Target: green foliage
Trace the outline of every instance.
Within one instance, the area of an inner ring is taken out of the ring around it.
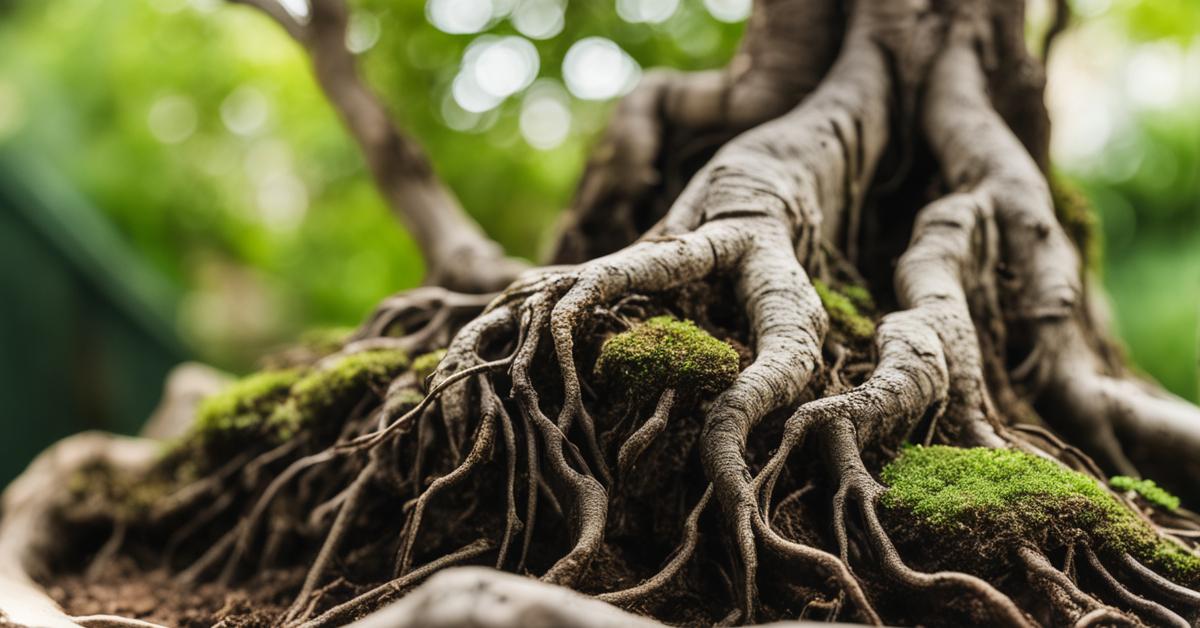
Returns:
[[[852,340],[859,341],[869,341],[874,337],[875,325],[871,319],[860,312],[860,308],[868,309],[874,305],[869,293],[860,286],[845,286],[835,290],[823,282],[814,279],[813,284],[830,318],[834,330]]]
[[[255,428],[264,422],[279,403],[287,397],[293,385],[301,379],[302,371],[295,369],[261,371],[238,380],[222,391],[205,399],[198,407],[193,431],[203,439],[207,439],[231,432]]]
[[[911,514],[917,523],[936,533],[969,536],[983,541],[979,547],[1008,547],[1021,542],[1040,542],[1047,537],[1058,543],[1068,542],[1084,533],[1099,550],[1117,553],[1125,552],[1187,583],[1200,581],[1200,559],[1179,546],[1157,537],[1144,521],[1123,506],[1094,479],[1037,456],[1006,449],[907,446],[882,472],[882,479],[889,487],[883,498],[884,506]]]
[[[1181,503],[1179,498],[1157,485],[1154,481],[1147,479],[1138,480],[1127,476],[1119,475],[1110,478],[1109,484],[1112,488],[1122,491],[1128,492],[1132,491],[1140,496],[1147,502],[1168,510],[1176,510]]]
[[[416,357],[412,363],[412,370],[419,381],[424,382],[436,369],[447,353],[445,349],[439,349]]]
[[[669,316],[658,316],[610,338],[604,343],[595,366],[596,374],[607,383],[633,392],[635,397],[645,397],[669,389],[710,394],[723,390],[733,383],[739,371],[739,357],[732,346],[715,338],[689,321],[681,321]]]

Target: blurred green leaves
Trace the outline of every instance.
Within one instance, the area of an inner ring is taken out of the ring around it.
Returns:
[[[423,272],[416,250],[374,190],[358,153],[315,85],[302,52],[277,26],[254,11],[217,0],[7,0],[0,29],[0,143],[52,162],[182,294],[177,326],[203,359],[232,367],[244,366],[264,349],[313,326],[356,324],[383,295],[417,284]],[[356,0],[349,45],[362,53],[361,69],[404,126],[427,148],[436,169],[488,231],[514,254],[537,259],[583,167],[587,147],[603,126],[612,101],[579,99],[564,76],[564,59],[581,40],[610,42],[636,62],[635,72],[662,65],[686,70],[720,66],[731,56],[742,31],[743,0]],[[1172,73],[1200,67],[1200,4],[1192,0],[1075,0],[1078,31],[1100,30],[1103,36],[1077,48],[1076,59],[1097,61],[1084,76],[1077,66],[1051,74],[1051,86],[1082,95],[1055,134],[1075,148],[1057,152],[1060,168],[1086,190],[1099,209],[1107,242],[1104,279],[1115,300],[1118,326],[1138,364],[1179,393],[1195,398],[1200,299],[1200,102],[1172,95]],[[455,96],[455,81],[504,87],[530,78],[477,60],[500,37],[536,54],[537,75],[532,84],[480,111],[468,111]],[[589,57],[590,81],[611,68],[602,54]],[[1071,55],[1064,37],[1054,54]]]

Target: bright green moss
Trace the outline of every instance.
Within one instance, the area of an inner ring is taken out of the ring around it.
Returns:
[[[1060,223],[1081,252],[1085,267],[1094,271],[1100,271],[1103,254],[1102,243],[1097,215],[1086,195],[1067,179],[1057,174],[1050,177],[1049,184],[1056,215]]]
[[[708,394],[719,392],[732,384],[739,371],[739,357],[733,347],[715,338],[689,321],[681,321],[669,316],[658,316],[612,337],[605,341],[595,367],[598,376],[611,385],[627,389],[637,396],[656,394],[667,389],[702,392]]]
[[[302,373],[297,369],[263,371],[250,375],[235,382],[222,391],[205,399],[198,407],[194,427],[195,432],[204,437],[210,437],[220,433],[249,429],[261,424],[281,401],[285,399],[293,385],[300,380]]]
[[[270,426],[276,429],[282,438],[287,438],[305,424],[326,413],[335,413],[356,402],[371,389],[384,387],[398,374],[409,367],[408,356],[399,350],[373,350],[348,355],[321,369],[310,372],[293,384],[287,402],[278,406],[269,419]]]
[[[1176,510],[1180,504],[1179,498],[1157,485],[1154,481],[1146,479],[1139,480],[1126,476],[1117,475],[1109,479],[1109,485],[1114,489],[1127,492],[1132,491],[1139,495],[1147,502],[1169,510]]]
[[[439,349],[416,357],[412,363],[412,370],[419,381],[423,382],[436,370],[438,365],[448,352],[444,349]]]
[[[883,481],[890,486],[882,499],[885,506],[911,514],[918,524],[937,532],[984,538],[988,544],[1003,546],[1050,537],[1060,543],[1085,534],[1100,551],[1125,552],[1187,584],[1200,581],[1200,558],[1179,546],[1159,538],[1141,519],[1124,507],[1093,478],[1065,469],[1051,461],[1017,451],[1000,449],[908,446],[882,472]]]
[[[847,298],[860,312],[864,311],[871,312],[875,311],[876,307],[873,299],[869,291],[863,286],[856,284],[845,284],[839,288],[839,292]]]
[[[865,306],[871,303],[870,294],[859,286],[846,286],[839,291],[833,289],[820,280],[814,280],[813,284],[832,323],[834,330],[853,340],[868,341],[874,336],[875,324],[870,318],[860,313],[859,306]]]

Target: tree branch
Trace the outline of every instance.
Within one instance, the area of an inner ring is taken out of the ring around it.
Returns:
[[[345,45],[349,11],[342,0],[311,0],[311,19],[304,25],[290,15],[276,0],[228,0],[258,9],[283,27],[309,54],[318,83],[362,151],[379,190],[418,243],[427,265],[426,283],[467,292],[483,292],[496,290],[510,283],[526,266],[524,262],[504,256],[502,248],[488,237],[474,220],[467,215],[450,189],[436,177],[431,163],[419,145],[407,136],[393,123],[381,99],[369,89],[359,74],[355,57]]]

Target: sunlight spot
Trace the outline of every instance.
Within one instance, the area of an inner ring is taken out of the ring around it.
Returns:
[[[469,131],[475,128],[483,114],[477,112],[467,111],[459,105],[452,91],[445,94],[442,100],[440,110],[442,120],[448,127],[456,131]]]
[[[519,91],[530,85],[536,77],[539,69],[539,57],[536,49],[531,42],[521,37],[510,36],[499,39],[490,38],[472,45],[464,56],[464,67],[469,67],[473,73],[475,82],[482,90],[497,98],[502,99]]]
[[[243,168],[247,177],[252,180],[262,180],[272,173],[283,170],[290,170],[292,166],[292,156],[290,147],[287,142],[275,138],[259,140],[249,147],[243,158]]]
[[[266,96],[258,89],[252,86],[245,85],[237,88],[224,99],[220,106],[220,116],[226,128],[235,134],[243,136],[252,135],[263,128],[269,116],[269,106]]]
[[[660,23],[666,21],[675,13],[679,6],[679,0],[617,0],[616,7],[618,15],[627,22],[636,23]]]
[[[492,109],[499,105],[503,99],[486,91],[476,82],[474,72],[468,67],[464,67],[456,76],[451,86],[451,92],[455,101],[463,110],[473,113],[481,113]]]
[[[1126,93],[1131,101],[1141,107],[1151,109],[1166,109],[1178,103],[1183,93],[1184,77],[1184,55],[1179,46],[1171,42],[1163,41],[1139,46],[1129,60],[1127,67]]]
[[[571,114],[568,97],[557,83],[552,81],[536,83],[523,100],[519,123],[521,132],[527,143],[536,148],[543,150],[548,150],[558,147],[567,138],[571,128]]]
[[[558,35],[564,27],[564,17],[565,9],[563,0],[521,0],[513,12],[510,19],[514,27],[522,34],[532,39],[547,39]]]
[[[269,174],[258,181],[256,197],[260,217],[265,226],[280,231],[292,231],[301,224],[308,207],[308,192],[304,182],[289,170],[283,169]]]
[[[148,116],[148,126],[153,136],[162,143],[175,144],[182,142],[192,135],[196,130],[198,118],[195,106],[189,98],[180,95],[172,94],[161,97],[151,106]]]
[[[563,75],[569,90],[576,97],[587,100],[604,100],[626,93],[634,87],[640,75],[640,67],[627,53],[611,40],[600,37],[588,37],[575,42],[565,55],[563,62]]]
[[[360,54],[372,48],[378,41],[381,31],[381,24],[379,18],[372,13],[364,11],[356,11],[351,16],[347,25],[346,40],[347,49],[354,54]]]
[[[465,34],[476,33],[486,28],[493,17],[493,8],[491,0],[428,0],[426,7],[427,19],[436,27],[444,32],[452,34]]]
[[[304,19],[309,16],[310,10],[308,0],[277,0],[289,14],[298,19]]]
[[[704,6],[714,18],[722,22],[733,23],[744,21],[749,17],[751,10],[751,0],[704,0]]]

